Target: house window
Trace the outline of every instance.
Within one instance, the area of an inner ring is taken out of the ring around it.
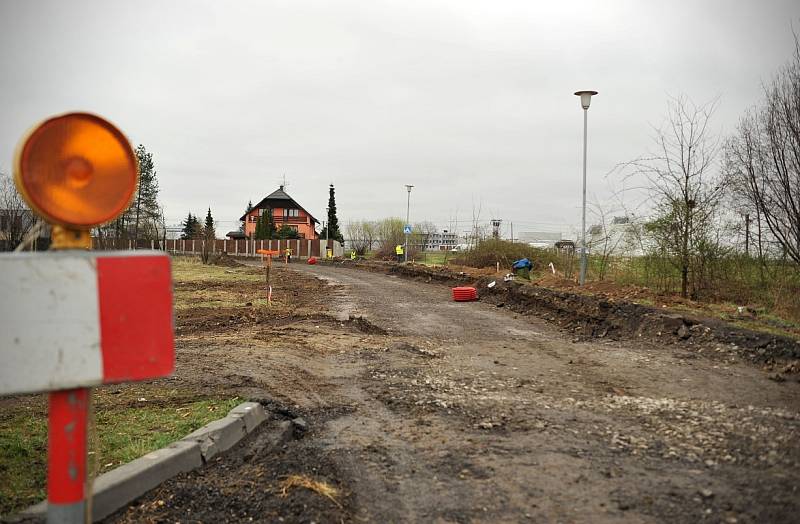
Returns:
[[[288,209],[284,208],[283,213],[284,211],[284,217],[299,217],[299,210],[297,209]]]

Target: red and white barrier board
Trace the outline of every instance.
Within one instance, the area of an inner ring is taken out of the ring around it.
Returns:
[[[61,251],[57,252],[0,255],[0,395],[95,386],[100,384],[133,381],[169,375],[174,369],[174,355],[172,284],[169,256],[156,251],[98,252]]]

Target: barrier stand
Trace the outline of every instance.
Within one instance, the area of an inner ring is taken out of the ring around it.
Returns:
[[[51,118],[34,127],[19,144],[14,158],[14,178],[17,188],[32,210],[51,225],[52,249],[61,253],[17,253],[0,255],[0,299],[9,324],[0,331],[0,347],[4,348],[7,365],[0,368],[0,395],[49,391],[47,494],[49,523],[76,524],[91,521],[90,488],[87,478],[87,434],[92,386],[154,378],[171,374],[174,364],[171,278],[168,254],[153,252],[105,252],[99,255],[86,253],[92,246],[90,228],[112,221],[129,206],[137,185],[138,173],[136,156],[124,135],[108,121],[89,113],[72,113]],[[30,320],[41,313],[46,317],[33,328]]]
[[[91,394],[91,388],[77,388],[49,392],[48,429],[48,458],[47,481],[48,509],[47,516],[48,522],[59,523],[73,523],[91,521],[90,506],[91,485],[87,473],[87,435]],[[55,224],[52,229],[52,242],[50,250],[56,251],[74,249],[91,250],[91,241],[88,231],[66,229]]]
[[[69,390],[56,391],[49,393],[48,432],[48,469],[47,480],[48,510],[47,514],[48,522],[57,522],[74,523],[84,522],[88,513],[87,497],[91,490],[86,473],[87,467],[87,436],[89,401],[91,390],[87,388],[77,388]]]

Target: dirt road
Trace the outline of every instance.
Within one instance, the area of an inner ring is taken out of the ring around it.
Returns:
[[[296,264],[299,278],[314,276],[327,282],[317,293],[330,315],[309,315],[262,329],[257,319],[245,334],[209,345],[209,340],[186,337],[179,345],[179,367],[202,353],[217,358],[217,364],[204,363],[209,376],[236,376],[238,390],[262,397],[290,417],[302,416],[310,425],[300,439],[268,444],[257,436],[221,462],[172,481],[113,520],[231,521],[492,522],[790,522],[800,516],[800,440],[800,385],[795,381],[773,382],[761,371],[721,350],[708,354],[631,342],[578,342],[546,322],[483,303],[451,303],[448,287],[350,269]],[[275,482],[298,470],[340,488],[340,497],[329,501],[312,493],[304,499],[282,499]],[[179,371],[176,381],[192,379]]]

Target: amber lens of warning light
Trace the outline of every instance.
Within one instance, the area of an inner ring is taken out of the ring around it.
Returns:
[[[127,208],[136,189],[138,172],[136,157],[124,135],[114,126],[100,117],[84,113],[72,113],[49,119],[35,127],[19,145],[15,160],[15,180],[20,191],[33,209],[50,222],[80,229],[85,229],[111,221]]]

